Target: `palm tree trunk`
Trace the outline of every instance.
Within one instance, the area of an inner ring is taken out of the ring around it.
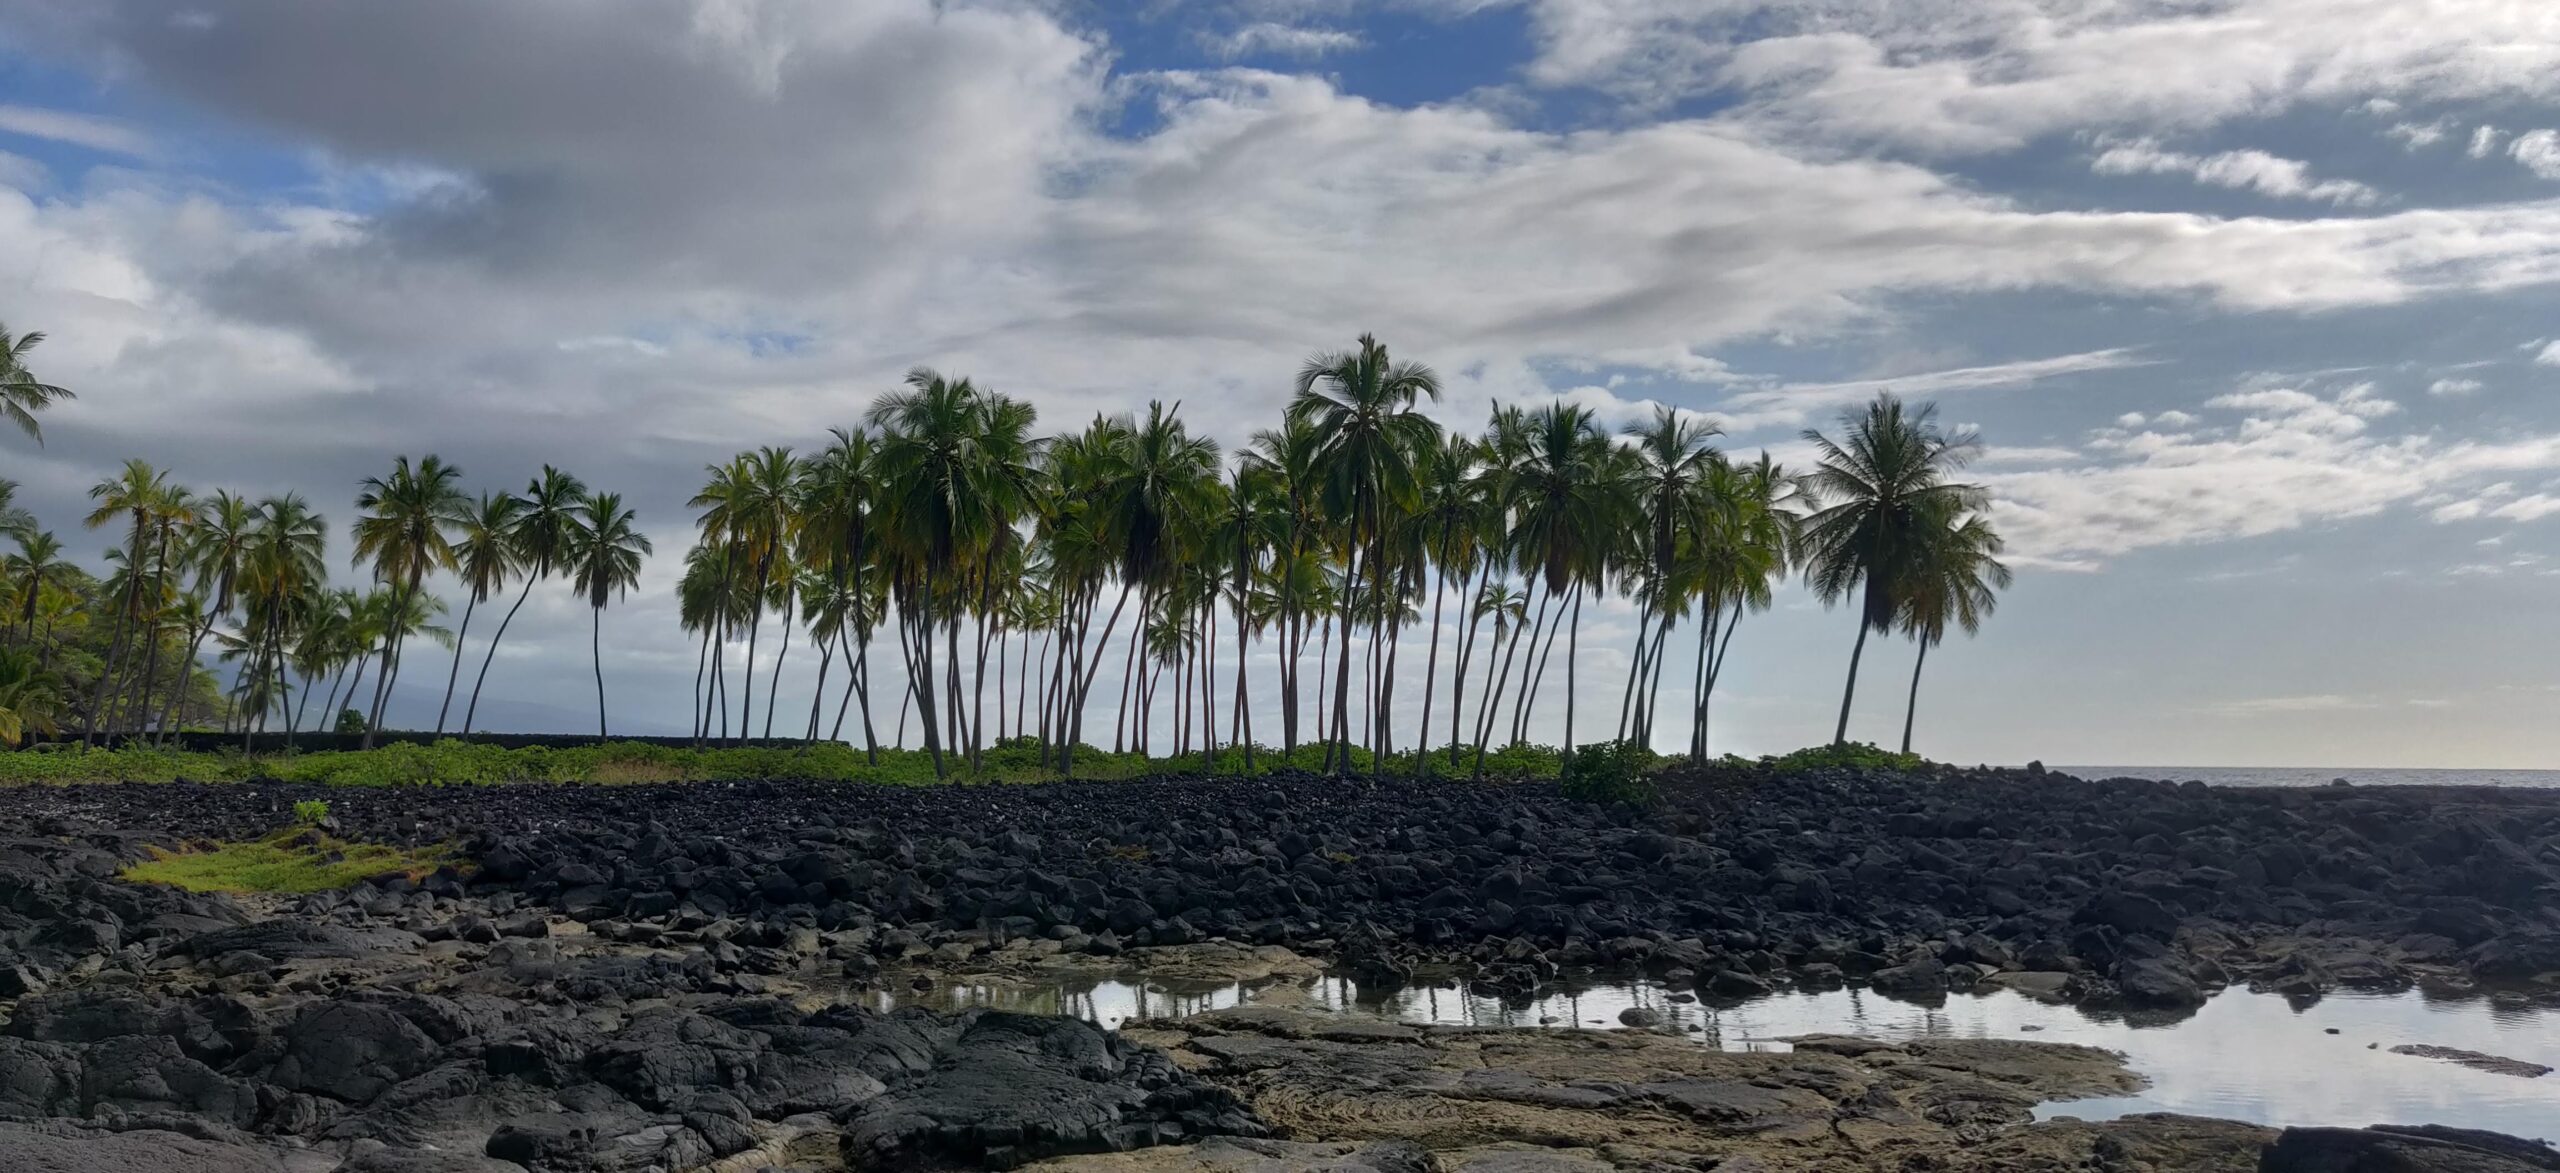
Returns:
[[[858,694],[857,701],[861,713],[865,740],[867,765],[878,765],[878,749],[875,729],[869,700],[868,635],[856,640],[857,657],[855,678]]]
[[[751,601],[750,634],[744,666],[744,685],[737,734],[737,744],[742,745],[749,739],[752,727],[752,703],[756,656],[769,569],[764,560],[760,558],[755,591]],[[724,701],[724,731],[726,727],[725,705]]]
[[[606,716],[606,701],[603,676],[601,671],[600,628],[602,607],[592,607],[591,612],[591,646],[597,690],[599,721],[599,741],[609,738]]]
[[[447,691],[440,707],[435,733],[439,739],[443,734],[447,715],[458,681],[458,672],[467,643],[468,630],[479,600],[479,591],[473,590],[467,600],[465,612],[457,634],[452,664],[449,670]]]
[[[542,576],[538,573],[528,573],[518,599],[511,605],[484,654],[484,662],[475,679],[475,686],[466,709],[465,721],[461,731],[462,737],[467,740],[473,728],[477,702],[495,654],[515,615],[525,602],[536,579]],[[701,687],[700,662],[698,658],[697,696]],[[705,650],[707,654],[710,627],[706,626]]]
[[[1552,659],[1553,645],[1564,630],[1565,612],[1578,593],[1578,586],[1568,586],[1554,616],[1556,622],[1547,628],[1542,647],[1533,646],[1532,651],[1535,662],[1534,672],[1524,672],[1527,687],[1521,696],[1522,710],[1514,739],[1526,741],[1529,720],[1533,717],[1538,692],[1542,689],[1544,675]]]
[[[1915,663],[1906,711],[1906,720],[1899,752],[1908,755],[1911,751],[1912,732],[1921,675],[1930,643],[1926,638],[1918,639],[1919,649]]]
[[[1529,697],[1529,675],[1536,666],[1540,634],[1544,632],[1549,611],[1556,593],[1549,589],[1539,600],[1527,637],[1530,655],[1522,664],[1522,687],[1515,701],[1510,723],[1509,744],[1523,740]],[[1533,566],[1528,572],[1529,592],[1536,595],[1543,578]],[[1514,631],[1515,648],[1520,633]]]
[[[1666,666],[1665,654],[1668,637],[1678,616],[1666,614],[1657,629],[1650,660],[1650,673],[1642,703],[1639,738],[1650,750],[1653,743],[1654,728],[1659,714],[1661,684]]]
[[[814,743],[817,739],[817,734],[822,716],[824,687],[834,658],[834,644],[820,640],[821,666],[812,693],[812,701],[803,742]]]
[[[134,611],[139,582],[141,551],[145,530],[137,512],[127,567],[127,584],[118,604],[117,621],[84,724],[82,746],[88,748],[101,731],[100,726],[112,682],[118,672]]]
[[[713,624],[706,621],[697,656],[697,673],[693,687],[693,710],[691,714],[693,726],[693,745],[699,749],[707,734],[708,710],[706,684],[710,658],[709,653]],[[466,738],[470,727],[470,718],[467,710],[465,731]],[[474,702],[476,707],[477,686],[475,687]]]
[[[1240,549],[1238,567],[1234,586],[1235,594],[1236,657],[1233,725],[1242,757],[1242,773],[1249,776],[1254,772],[1252,731],[1250,721],[1247,662],[1249,655],[1250,624],[1247,608],[1247,579],[1249,560]]]
[[[1834,745],[1846,744],[1846,726],[1851,710],[1860,659],[1869,628],[1862,614],[1844,689],[1843,700],[1836,727]]]
[[[414,566],[406,587],[394,597],[392,630],[385,632],[380,667],[376,674],[376,687],[360,745],[364,749],[372,748],[381,723],[381,716],[389,694],[389,686],[397,665],[396,655],[408,612],[407,604],[417,588],[424,568]]]
[[[786,661],[795,625],[792,621],[790,611],[787,605],[784,611],[784,623],[782,643],[771,673],[768,692],[768,710],[762,736],[769,741],[772,737],[772,732],[779,691],[779,678]]]
[[[1628,678],[1622,694],[1621,715],[1617,733],[1618,740],[1624,740],[1628,734],[1630,721],[1633,717],[1637,683],[1647,667],[1646,651],[1652,623],[1652,609],[1649,605],[1641,610],[1639,626]]]
[[[1472,664],[1483,617],[1484,602],[1492,582],[1492,570],[1489,557],[1480,557],[1476,576],[1471,576],[1470,583],[1474,600],[1469,606],[1467,625],[1459,644],[1453,673],[1452,702],[1450,724],[1449,761],[1454,770],[1461,746],[1460,724],[1467,673]]]
[[[1567,711],[1562,761],[1569,763],[1575,753],[1574,725],[1577,705],[1576,700],[1579,616],[1584,592],[1583,586],[1578,583],[1572,589],[1571,619],[1568,626]]]
[[[192,671],[200,651],[202,643],[209,633],[218,616],[209,610],[200,623],[190,641],[184,663],[186,667],[180,674],[179,687],[173,689],[159,721],[164,745],[171,739],[182,698],[192,681]]]
[[[1347,570],[1339,623],[1338,661],[1335,666],[1333,711],[1327,754],[1329,771],[1338,775],[1349,770],[1350,726],[1351,646],[1361,579],[1360,572],[1362,551],[1355,535]],[[1354,517],[1365,516],[1365,510],[1355,509]],[[1377,567],[1372,561],[1368,567],[1374,576]]]
[[[938,780],[948,776],[933,695],[935,687],[932,656],[934,625],[931,609],[932,584],[929,575],[922,588],[915,593],[915,614],[908,625],[908,639],[914,646],[911,688],[924,733],[926,747],[932,759]]]
[[[1511,668],[1521,641],[1521,633],[1516,627],[1506,634],[1502,629],[1502,623],[1497,620],[1496,641],[1503,649],[1499,669],[1488,682],[1486,693],[1478,714],[1473,773],[1476,778],[1482,777],[1490,734],[1511,675]],[[1489,654],[1488,665],[1492,667],[1492,658]]]

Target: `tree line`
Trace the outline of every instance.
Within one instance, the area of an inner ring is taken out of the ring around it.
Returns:
[[[857,740],[875,756],[894,704],[898,745],[912,719],[938,772],[978,764],[991,741],[1032,739],[1043,762],[1066,774],[1105,709],[1114,752],[1163,744],[1188,754],[1317,743],[1330,770],[1409,753],[1423,770],[1481,771],[1488,748],[1524,741],[1560,647],[1565,753],[1584,732],[1651,744],[1666,705],[1687,706],[1689,756],[1707,756],[1710,706],[1738,628],[1789,574],[1859,616],[1835,737],[1844,741],[1867,635],[1895,631],[1919,643],[1902,740],[1907,751],[1925,654],[1952,628],[1975,631],[2010,581],[1982,488],[1957,480],[1979,440],[1888,394],[1841,417],[1836,432],[1806,431],[1819,460],[1805,473],[1721,452],[1707,419],[1663,408],[1614,437],[1580,405],[1498,406],[1480,434],[1447,430],[1422,410],[1441,393],[1437,375],[1364,335],[1353,348],[1309,359],[1277,424],[1229,455],[1162,403],[1044,436],[1028,402],[924,368],[808,453],[770,446],[707,467],[677,588],[680,622],[697,643],[692,735],[704,743],[762,737]],[[208,642],[230,669],[222,727],[302,729],[314,692],[378,728],[413,637],[455,646],[437,722],[468,735],[497,647],[537,583],[563,577],[589,605],[600,736],[608,731],[600,637],[605,607],[632,587],[652,547],[623,501],[548,465],[518,493],[466,493],[459,470],[430,454],[362,482],[351,540],[366,588],[332,587],[321,564],[326,524],[298,497],[194,496],[139,460],[94,488],[90,528],[120,527],[117,577],[79,598],[109,634],[86,692],[20,708],[30,727],[164,734],[195,715],[171,704]],[[1638,625],[1612,726],[1593,727],[1577,692],[1582,613],[1594,592],[1632,601]],[[27,611],[72,592],[57,540],[20,513],[0,512],[19,549],[0,575],[0,602]],[[43,398],[5,390],[35,383],[0,330],[0,392],[30,435]],[[796,641],[820,659],[807,710],[782,708],[781,674]],[[45,658],[43,627],[10,626],[0,666]],[[486,603],[504,607],[463,693],[470,634]],[[894,654],[901,675],[893,697],[872,695],[872,661]],[[1279,730],[1254,730],[1255,688],[1275,689]],[[1693,645],[1683,681],[1664,687],[1675,636]],[[1399,728],[1399,689],[1420,688],[1417,728]],[[1258,648],[1271,651],[1277,678],[1258,682],[1246,666]],[[460,621],[448,631],[438,589],[459,591]],[[1425,630],[1418,681],[1401,635]],[[1116,696],[1092,695],[1112,665]]]

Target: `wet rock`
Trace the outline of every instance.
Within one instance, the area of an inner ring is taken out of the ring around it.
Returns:
[[[2489,1073],[2529,1078],[2538,1078],[2551,1073],[2553,1068],[2545,1065],[2473,1051],[2427,1044],[2403,1044],[2390,1047],[2391,1053],[2441,1060]]]
[[[2257,1173],[2534,1173],[2560,1169],[2560,1153],[2545,1145],[2495,1133],[2443,1128],[2375,1128],[2363,1129],[2325,1128],[2288,1128],[2263,1152]]]

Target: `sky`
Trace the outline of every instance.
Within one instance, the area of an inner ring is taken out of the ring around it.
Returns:
[[[1986,442],[1976,467],[2019,576],[1986,629],[1929,657],[1914,748],[1949,761],[2560,767],[2560,297],[2560,7],[2538,0],[993,0],[457,0],[443,4],[0,0],[0,324],[50,334],[30,365],[81,396],[47,414],[44,446],[0,436],[0,477],[95,566],[113,535],[75,532],[88,485],[137,456],[201,491],[303,492],[331,517],[338,567],[357,482],[404,454],[440,453],[477,489],[518,489],[546,461],[629,496],[659,548],[638,592],[604,617],[604,671],[618,731],[685,732],[695,649],[675,627],[672,587],[703,465],[752,445],[816,446],[919,363],[1028,399],[1055,430],[1164,398],[1231,450],[1274,419],[1300,362],[1368,331],[1444,376],[1439,419],[1479,429],[1493,404],[1575,400],[1617,427],[1665,405],[1712,416],[1729,451],[1806,463],[1801,433],[1883,389],[1931,402]],[[1791,586],[1739,631],[1713,732],[1718,750],[1770,753],[1829,738],[1855,623]],[[550,584],[511,630],[482,706],[499,728],[581,730],[594,719],[584,606]],[[1635,619],[1617,602],[1585,613],[1578,734],[1613,725]],[[1912,645],[1872,645],[1851,734],[1898,739]],[[448,660],[416,652],[392,709],[399,724],[432,723]],[[806,706],[815,671],[804,645],[784,667],[784,706]]]

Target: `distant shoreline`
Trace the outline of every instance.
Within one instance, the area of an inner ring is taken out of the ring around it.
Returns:
[[[2332,767],[2200,766],[2088,766],[2064,764],[2048,767],[2057,772],[2089,779],[2125,777],[2158,779],[2179,782],[2195,780],[2218,786],[2320,786],[2341,778],[2358,786],[2480,786],[2538,788],[2560,787],[2560,769]]]

